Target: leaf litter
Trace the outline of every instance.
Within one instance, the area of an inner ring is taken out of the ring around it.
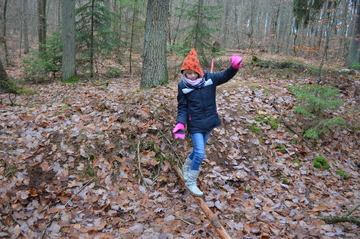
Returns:
[[[34,96],[17,96],[16,103],[24,106],[10,106],[6,95],[1,95],[0,115],[1,203],[0,237],[22,238],[216,238],[216,231],[194,200],[184,188],[172,167],[184,159],[191,149],[189,137],[184,141],[174,140],[170,133],[176,119],[176,81],[168,85],[146,90],[139,90],[139,79],[110,79],[108,87],[96,86],[88,82],[69,84],[58,82],[31,86],[40,93]],[[290,132],[281,122],[276,129],[255,118],[260,117],[272,117],[278,121],[282,116],[273,108],[274,103],[285,115],[297,118],[291,110],[295,100],[287,90],[288,84],[309,83],[311,79],[288,79],[281,77],[264,80],[260,73],[256,74],[243,70],[229,83],[218,88],[218,110],[224,125],[212,132],[199,180],[199,186],[204,191],[206,204],[217,216],[232,238],[358,238],[360,234],[359,227],[346,223],[327,225],[316,216],[333,216],[345,213],[360,201],[359,166],[359,133],[349,130],[336,132],[328,138],[319,140],[317,145],[309,145],[299,136]],[[336,112],[354,123],[359,98],[343,95],[347,103]],[[314,169],[311,160],[319,154],[328,158],[332,169],[325,171]],[[340,168],[350,175],[349,180],[343,180],[335,173]],[[254,125],[261,130],[257,133],[251,131],[248,125]],[[293,121],[288,123],[299,129]]]

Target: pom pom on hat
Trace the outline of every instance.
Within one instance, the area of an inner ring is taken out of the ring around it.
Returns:
[[[205,74],[204,73],[200,65],[200,63],[198,59],[198,56],[195,49],[193,47],[190,52],[186,58],[185,59],[183,63],[181,68],[181,72],[183,72],[185,70],[192,70],[198,73],[199,75],[199,77],[201,77]]]

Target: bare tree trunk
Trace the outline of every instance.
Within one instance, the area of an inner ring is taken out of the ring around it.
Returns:
[[[230,0],[226,0],[224,4],[225,5],[225,9],[222,21],[222,38],[221,43],[224,48],[227,48],[228,46],[228,40],[229,22],[229,16],[230,8],[232,5],[231,3],[230,5]]]
[[[328,20],[330,20],[331,19],[327,19],[328,4],[328,0],[326,0],[323,6],[320,17],[320,21],[317,23],[321,25],[317,27],[319,30],[317,36],[318,40],[316,46],[315,46],[319,52],[320,54],[321,47],[323,40],[324,31],[324,27],[328,26]],[[327,49],[324,49],[324,51],[325,55],[323,53],[322,59],[327,53]],[[327,38],[330,33],[330,31],[326,31],[326,36]],[[326,41],[325,44],[324,48],[328,48],[327,43]]]
[[[340,54],[339,54],[341,57],[344,56],[347,48],[346,34],[347,28],[346,26],[348,25],[347,23],[348,11],[349,1],[351,0],[346,0],[346,1],[344,4],[343,10],[342,17],[344,20],[344,25],[341,29],[340,32],[340,36],[341,36],[339,40],[340,40]]]
[[[277,5],[276,17],[274,19],[274,32],[275,36],[274,45],[274,49],[273,53],[276,54],[279,52],[279,48],[280,30],[280,24],[281,26],[280,17],[280,13],[282,6],[282,1],[280,1],[278,7]]]
[[[7,20],[6,22],[7,5],[8,1],[6,0],[4,2],[3,10],[3,14],[2,18],[3,22],[3,31],[2,38],[0,38],[0,41],[3,41],[4,47],[5,56],[5,60],[6,64],[9,64],[9,60],[8,57],[9,57],[7,45]]]
[[[63,50],[62,59],[62,80],[68,79],[76,74],[76,55],[75,32],[75,0],[63,0],[62,14],[63,18],[62,37]]]
[[[28,5],[28,0],[23,0],[22,10],[23,14],[23,30],[22,28],[23,33],[24,49],[24,54],[28,54],[29,52],[29,45],[28,28],[28,10],[29,12]]]
[[[90,73],[91,77],[95,76],[94,75],[94,36],[94,10],[95,0],[92,0],[91,3],[91,16],[90,37],[90,68],[91,66]]]
[[[6,72],[2,63],[1,58],[0,59],[0,81],[3,81],[8,77]]]
[[[47,44],[46,43],[46,33],[47,29],[46,24],[46,0],[38,0],[38,17],[39,21],[38,30],[39,48],[39,51],[42,52],[45,50],[43,45]]]
[[[145,34],[144,51],[143,56],[144,56],[143,63],[141,79],[141,88],[147,88],[162,85],[168,82],[167,60],[166,53],[167,23],[168,19],[169,1],[157,0],[149,0],[147,7],[146,19]]]
[[[134,43],[135,33],[135,23],[137,15],[137,11],[134,7],[133,10],[132,24],[131,31],[130,47],[129,54],[129,61],[130,67],[129,65],[130,73],[132,73],[132,56]],[[136,5],[137,4],[137,0],[134,1],[134,6]]]
[[[8,77],[1,60],[1,57],[0,59],[0,93],[3,93],[8,92],[8,85],[6,84],[6,80]]]
[[[360,37],[360,4],[357,5],[357,10],[355,19],[353,32],[351,41],[350,46],[349,54],[348,56],[347,63],[350,67],[353,64],[359,63],[360,61],[360,52],[359,54],[360,47],[360,41],[358,40]]]
[[[254,37],[253,33],[254,33],[255,9],[255,5],[254,1],[251,1],[251,6],[249,24],[248,31],[246,33],[249,39],[249,47],[251,54],[254,54]]]

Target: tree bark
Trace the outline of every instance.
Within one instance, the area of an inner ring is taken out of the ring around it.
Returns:
[[[38,0],[38,17],[39,21],[38,26],[38,31],[39,47],[39,51],[42,52],[45,50],[43,45],[46,44],[46,0]]]
[[[3,14],[2,18],[3,22],[3,34],[1,39],[0,37],[0,42],[3,41],[4,47],[5,56],[5,60],[6,64],[9,64],[9,57],[7,45],[7,22],[6,18],[7,10],[7,0],[4,1],[3,10]]]
[[[63,49],[62,56],[62,79],[64,80],[68,79],[76,74],[76,55],[75,32],[75,0],[64,0],[62,10],[62,40]]]
[[[360,46],[360,4],[358,4],[357,7],[357,11],[354,23],[354,27],[351,41],[350,46],[347,62],[350,67],[352,64],[360,63],[360,52],[359,54]]]
[[[168,82],[167,60],[166,51],[167,24],[168,18],[169,1],[155,0],[149,0],[147,7],[146,19],[145,32],[145,37],[143,57],[144,57],[143,62],[141,78],[141,88],[147,88],[162,85]]]
[[[221,44],[222,44],[224,48],[227,48],[228,44],[228,40],[229,24],[229,17],[230,9],[232,6],[232,4],[230,4],[230,0],[226,0],[224,4],[225,5],[225,9],[222,21],[222,30],[221,34],[222,34]]]
[[[94,75],[94,36],[95,38],[94,29],[94,10],[95,0],[92,0],[91,3],[91,20],[90,25],[91,23],[90,30],[90,57],[91,77],[95,76]]]
[[[3,93],[8,92],[8,85],[6,84],[6,80],[8,77],[1,60],[1,57],[0,59],[0,93]]]
[[[23,3],[22,9],[23,13],[23,32],[24,50],[24,54],[28,54],[29,52],[29,45],[28,28],[28,10],[29,12],[28,5],[28,0],[24,0]]]
[[[134,3],[133,12],[131,28],[130,46],[129,53],[129,65],[130,73],[132,73],[132,61],[133,49],[135,42],[134,43],[135,35],[135,24],[137,16],[137,11],[136,7],[137,3],[137,0],[135,0]]]
[[[318,217],[318,219],[322,220],[329,224],[331,224],[343,222],[348,222],[353,223],[359,226],[360,226],[360,217],[350,216],[356,209],[360,207],[360,203],[356,205],[350,210],[350,211],[345,214],[331,217]]]

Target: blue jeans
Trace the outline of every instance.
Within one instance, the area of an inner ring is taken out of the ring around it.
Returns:
[[[190,134],[193,144],[193,149],[189,156],[189,157],[192,161],[190,168],[190,170],[194,170],[199,171],[200,167],[205,155],[205,147],[210,135],[210,130],[209,132],[203,133],[196,133]]]

